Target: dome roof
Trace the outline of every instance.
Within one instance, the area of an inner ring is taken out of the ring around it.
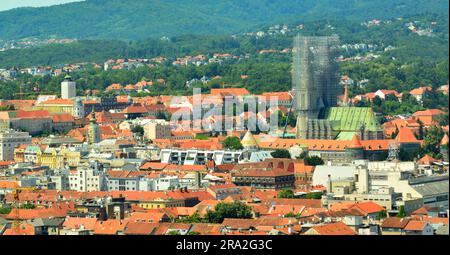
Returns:
[[[242,137],[241,143],[244,148],[253,148],[258,147],[258,145],[255,139],[250,131],[247,131],[243,138]]]

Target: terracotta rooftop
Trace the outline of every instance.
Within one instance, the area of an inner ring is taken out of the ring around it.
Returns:
[[[404,143],[419,143],[418,139],[415,136],[411,130],[411,129],[404,127],[406,128],[400,128],[398,133],[395,139],[397,142]]]
[[[319,235],[356,235],[356,232],[345,224],[341,222],[336,222],[338,223],[333,223],[320,226],[316,226],[312,227]]]
[[[404,229],[407,225],[409,221],[409,219],[403,218],[393,217],[389,217],[384,220],[381,225],[382,228],[391,228]]]

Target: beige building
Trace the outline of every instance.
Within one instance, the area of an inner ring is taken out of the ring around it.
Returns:
[[[168,122],[164,120],[153,120],[145,125],[144,128],[144,136],[145,138],[150,140],[161,139],[168,139],[171,137],[171,133],[170,126]]]
[[[338,173],[338,171],[319,173],[321,171],[326,171],[326,167],[316,167],[315,175],[318,180],[320,176],[329,175],[328,179],[325,184],[327,188],[328,195],[323,197],[322,203],[326,206],[337,202],[348,201],[359,202],[367,201],[371,201],[381,205],[393,213],[403,206],[407,214],[425,205],[439,206],[443,208],[448,208],[448,177],[439,177],[439,180],[428,180],[412,176],[417,173],[417,165],[413,162],[392,162],[382,161],[380,162],[359,162],[354,166],[349,168],[344,175]],[[443,190],[442,192],[436,193],[436,190]],[[447,204],[443,202],[447,197]],[[436,201],[441,202],[438,205]]]

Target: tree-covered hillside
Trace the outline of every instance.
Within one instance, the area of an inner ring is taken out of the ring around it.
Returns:
[[[350,44],[357,43],[375,44],[382,48],[392,45],[396,49],[383,53],[404,63],[411,63],[415,61],[425,61],[438,62],[442,60],[448,60],[448,38],[449,30],[447,15],[429,15],[414,16],[400,20],[386,20],[382,25],[367,27],[356,21],[334,20],[313,21],[301,23],[305,26],[300,30],[293,30],[288,33],[261,37],[242,35],[235,36],[223,35],[218,36],[212,35],[187,35],[172,37],[169,41],[152,38],[138,41],[96,40],[85,39],[74,43],[62,44],[51,44],[46,46],[9,50],[0,53],[0,68],[62,65],[70,63],[91,62],[102,63],[106,60],[120,58],[151,58],[161,56],[172,58],[188,55],[222,53],[228,53],[236,55],[252,54],[265,49],[271,49],[280,50],[292,47],[292,37],[299,33],[306,35],[326,35],[335,34],[339,35],[341,42]],[[426,28],[431,24],[435,24],[432,28],[432,36],[420,36],[410,31],[406,25],[411,21],[416,21],[418,25]],[[267,31],[268,27],[259,27],[258,30]],[[295,27],[296,23],[289,24],[289,27]],[[285,61],[290,62],[289,57]]]
[[[301,20],[306,21],[328,19],[340,19],[360,21],[372,19],[383,19],[422,13],[448,14],[448,0],[440,0],[312,0],[193,0],[187,1],[179,0],[88,0],[83,2],[40,8],[21,8],[0,12],[0,40],[7,40],[34,37],[48,38],[52,36],[68,38],[123,39],[142,39],[152,37],[171,36],[187,34],[225,34],[238,32],[263,25]]]

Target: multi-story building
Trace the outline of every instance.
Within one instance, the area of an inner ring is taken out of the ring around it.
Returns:
[[[107,190],[110,191],[135,191],[139,190],[139,188],[140,180],[145,176],[145,172],[135,171],[108,171],[107,174]]]
[[[98,165],[92,166],[84,166],[78,167],[76,171],[69,173],[69,185],[71,190],[83,192],[96,191],[106,191],[106,180],[105,175],[101,168],[98,167]]]
[[[12,130],[8,130],[6,131],[0,131],[0,160],[4,161],[7,160],[13,160],[14,158],[14,149],[18,146],[24,144],[31,144],[31,137],[28,132],[19,132]]]
[[[162,139],[169,139],[171,136],[171,132],[169,122],[168,122],[164,120],[152,120],[151,122],[147,123],[144,127],[144,137],[149,140]]]
[[[161,163],[165,163],[181,165],[203,165],[207,162],[213,160],[216,165],[229,164],[235,164],[247,162],[260,162],[272,157],[268,151],[237,151],[215,150],[198,150],[194,149],[190,150],[177,149],[162,149],[160,155]]]
[[[274,169],[258,169],[246,170],[241,172],[233,173],[232,176],[232,181],[235,185],[240,186],[248,186],[264,190],[274,190],[289,189],[294,188],[295,184],[295,176],[294,172],[290,172],[283,169],[276,168]]]
[[[81,155],[79,151],[63,148],[47,148],[44,150],[37,150],[37,162],[44,166],[48,166],[51,169],[61,169],[67,167],[65,166],[72,167],[77,167],[81,160]]]
[[[9,129],[20,130],[28,132],[32,135],[39,134],[43,132],[50,132],[52,129],[52,118],[49,114],[49,112],[44,110],[30,111],[20,111],[11,111],[0,114],[0,130],[5,130]]]
[[[64,113],[68,113],[72,115],[73,116],[75,115],[75,111],[74,102],[72,99],[50,99],[37,104],[33,107],[34,109],[39,110],[46,110],[50,113],[55,114]]]
[[[385,207],[389,212],[396,213],[402,205],[406,213],[410,213],[424,205],[434,207],[438,207],[442,210],[448,210],[448,186],[449,184],[448,175],[425,177],[414,177],[417,173],[417,165],[413,162],[390,162],[386,161],[376,162],[361,161],[352,166],[342,166],[339,170],[337,167],[321,166],[317,166],[314,172],[313,181],[313,185],[323,185],[327,187],[328,196],[326,198],[326,203],[329,204],[336,202],[349,201],[373,201]]]

